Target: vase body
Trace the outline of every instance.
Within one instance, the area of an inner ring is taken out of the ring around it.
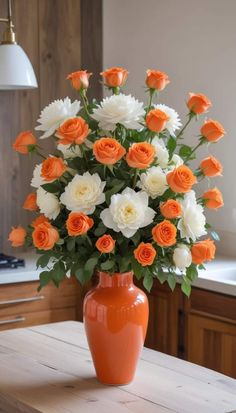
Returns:
[[[130,383],[134,376],[138,359],[144,343],[147,327],[149,310],[147,297],[144,292],[136,287],[133,283],[133,274],[130,272],[121,274],[117,273],[110,275],[104,272],[99,272],[99,285],[86,294],[84,302],[84,319],[85,329],[98,380],[104,383],[112,385],[120,385]]]

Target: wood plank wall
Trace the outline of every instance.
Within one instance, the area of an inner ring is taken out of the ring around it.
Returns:
[[[71,89],[69,82],[65,80],[67,74],[81,68],[87,69],[95,74],[102,70],[102,0],[13,0],[13,14],[18,43],[23,47],[32,62],[39,84],[39,88],[35,90],[13,91],[0,91],[0,250],[8,253],[17,252],[11,250],[7,239],[10,228],[18,223],[26,225],[33,216],[22,209],[23,202],[27,194],[31,191],[30,180],[36,159],[30,159],[26,156],[15,154],[11,147],[16,135],[23,130],[33,130],[41,109],[55,99],[70,96],[72,100],[78,97],[77,93]],[[102,95],[102,88],[97,76],[92,83],[91,94],[99,99]],[[6,0],[0,0],[0,16],[4,17],[6,13]],[[44,147],[50,150],[50,142],[42,141]],[[0,24],[0,37],[5,26]]]

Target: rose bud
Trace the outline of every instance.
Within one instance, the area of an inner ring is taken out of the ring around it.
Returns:
[[[204,175],[208,177],[214,177],[220,175],[222,175],[221,174],[223,170],[222,164],[214,157],[213,156],[209,156],[201,161],[200,166],[200,168]]]
[[[109,69],[108,69],[105,71],[100,73],[104,80],[105,85],[111,88],[114,88],[123,86],[126,81],[128,75],[128,71],[126,69],[119,67],[113,67]]]
[[[201,114],[206,112],[212,105],[211,101],[204,95],[202,94],[198,94],[190,93],[189,95],[189,99],[187,102],[187,106],[191,112],[192,112],[195,114]]]
[[[205,122],[201,128],[201,135],[205,138],[210,142],[216,142],[222,138],[225,134],[225,131],[222,125],[217,121],[215,121],[211,119],[210,119],[206,121]]]
[[[151,89],[155,89],[159,91],[162,91],[166,86],[166,85],[170,83],[168,76],[165,72],[158,71],[149,69],[148,71],[147,69],[146,85]]]
[[[93,73],[87,73],[87,70],[77,71],[72,73],[67,76],[67,79],[71,81],[71,84],[74,89],[78,91],[82,90],[83,89],[87,89],[89,86],[89,79],[92,74]]]

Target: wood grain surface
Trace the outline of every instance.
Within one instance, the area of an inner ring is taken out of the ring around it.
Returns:
[[[65,80],[67,73],[83,68],[87,68],[94,73],[100,72],[102,65],[102,7],[101,0],[13,0],[13,15],[18,43],[23,47],[32,62],[39,84],[39,88],[35,90],[7,91],[0,91],[0,233],[0,251],[16,254],[16,250],[12,251],[7,238],[12,225],[20,224],[25,225],[31,221],[32,215],[21,208],[27,194],[31,191],[30,182],[34,165],[39,159],[33,159],[16,153],[12,150],[11,145],[18,133],[24,130],[34,130],[41,109],[55,99],[69,95],[72,100],[78,97],[77,93],[71,89],[69,82]],[[99,98],[102,93],[102,85],[97,82],[92,82],[91,94]],[[0,17],[6,16],[6,1],[0,1]],[[52,145],[47,139],[40,143],[48,151],[52,150]],[[0,37],[4,28],[4,24],[0,24]]]
[[[66,322],[9,331],[0,333],[0,411],[4,413],[33,413],[37,412],[46,413],[95,413],[99,411],[103,413],[170,413],[236,413],[236,381],[226,376],[170,356],[148,349],[144,349],[137,371],[135,379],[130,385],[118,387],[106,386],[97,382],[82,324],[75,322]]]

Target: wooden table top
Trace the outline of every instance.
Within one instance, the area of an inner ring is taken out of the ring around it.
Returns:
[[[144,349],[138,367],[135,379],[132,384],[118,387],[106,386],[97,382],[82,324],[77,322],[65,322],[8,331],[0,333],[0,413],[7,413],[141,413],[236,413],[236,380],[207,369],[149,349]]]

